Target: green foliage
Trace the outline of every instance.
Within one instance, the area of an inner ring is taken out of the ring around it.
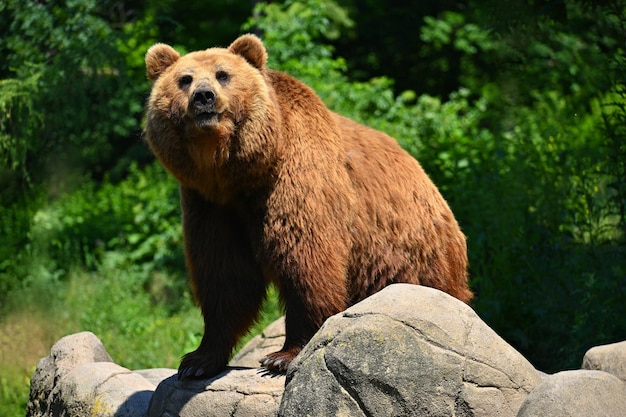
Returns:
[[[616,74],[620,77],[614,88],[614,92],[608,93],[603,102],[603,112],[602,112],[607,140],[604,151],[608,154],[609,162],[606,167],[609,175],[612,180],[607,186],[614,194],[614,198],[610,199],[611,206],[619,221],[619,226],[624,236],[626,236],[626,87],[623,80],[626,73],[626,61],[622,56],[617,63],[618,67]]]
[[[9,417],[10,416],[23,416],[27,407],[28,399],[28,392],[29,376],[22,373],[16,373],[15,374],[11,373],[11,377],[7,378],[3,375],[0,379],[0,415]],[[15,378],[16,374],[20,377]]]
[[[309,2],[287,1],[283,3],[257,3],[253,15],[257,17],[250,20],[245,26],[246,31],[256,28],[263,32],[263,42],[271,49],[268,65],[273,68],[279,68],[299,78],[308,79],[319,79],[319,75],[325,73],[332,78],[344,69],[343,61],[331,59],[332,47],[317,44],[313,41],[320,36],[329,37],[336,37],[342,27],[349,27],[352,23],[344,13],[337,13],[338,7],[332,0],[318,0]]]
[[[114,47],[119,36],[98,14],[97,2],[93,0],[58,0],[47,2],[9,0],[0,15],[9,22],[7,35],[3,37],[4,64],[0,68],[0,121],[0,161],[3,167],[2,175],[10,184],[25,185],[31,180],[38,185],[45,179],[50,183],[67,181],[67,176],[87,168],[96,172],[105,168],[114,152],[113,146],[119,138],[128,137],[136,128],[142,105],[136,98],[145,85],[129,82],[121,57]],[[4,192],[5,198],[15,197]]]
[[[66,319],[75,327],[64,329],[69,333],[85,329],[93,332],[102,340],[108,351],[116,362],[131,369],[140,369],[158,366],[176,368],[183,354],[196,348],[202,336],[203,325],[200,313],[188,296],[188,292],[181,293],[175,303],[180,307],[173,313],[170,305],[162,300],[155,300],[142,275],[130,270],[120,269],[114,261],[110,264],[106,263],[95,273],[72,273],[63,294]]]
[[[214,46],[226,46],[240,34],[242,24],[250,17],[252,6],[258,1],[211,0],[210,4],[201,0],[192,0],[184,2],[173,0],[149,0],[135,5],[139,10],[134,13],[144,13],[153,24],[152,29],[158,31],[158,41],[170,44],[180,51],[190,51],[203,49]],[[107,0],[114,4],[116,0]]]
[[[107,181],[98,186],[91,182],[87,182],[74,192],[66,195],[49,205],[44,206],[34,213],[29,232],[30,245],[28,245],[29,255],[49,260],[48,268],[52,271],[66,272],[66,265],[78,263],[93,269],[99,268],[105,261],[122,269],[136,271],[148,274],[158,270],[173,273],[181,273],[184,268],[181,249],[182,243],[177,185],[160,165],[153,164],[140,171],[136,166],[131,166],[129,176],[117,185]]]
[[[435,50],[441,50],[445,46],[450,45],[455,49],[469,56],[476,54],[480,50],[487,50],[492,49],[489,31],[483,30],[476,24],[466,24],[464,16],[458,13],[445,11],[439,19],[429,16],[424,17],[425,24],[421,31],[421,38],[427,45],[431,45]],[[443,66],[442,70],[447,69]]]
[[[15,79],[6,79],[0,80],[0,126],[0,160],[2,164],[0,168],[0,185],[11,188],[11,194],[15,193],[17,186],[26,184],[30,182],[30,177],[25,165],[27,155],[30,150],[30,144],[26,141],[20,140],[20,138],[32,136],[43,124],[42,115],[34,114],[33,104],[33,93],[36,89],[41,73],[35,73],[21,80]],[[14,175],[20,179],[17,184],[12,181]],[[26,124],[23,120],[29,120]]]

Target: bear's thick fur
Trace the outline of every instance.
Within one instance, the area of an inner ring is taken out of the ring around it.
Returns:
[[[473,296],[468,287],[466,241],[449,207],[416,160],[406,153],[393,138],[329,111],[312,90],[294,77],[266,68],[267,53],[259,37],[244,34],[227,48],[213,48],[181,56],[167,44],[156,44],[146,54],[147,74],[153,85],[148,105],[145,137],[155,155],[180,183],[186,261],[196,299],[201,307],[205,323],[204,337],[198,349],[184,356],[179,369],[179,378],[212,376],[223,369],[238,338],[246,332],[256,317],[269,282],[276,283],[286,310],[286,341],[281,351],[268,355],[261,364],[270,371],[282,372],[327,318],[390,284],[400,282],[427,285],[446,292],[466,302]]]

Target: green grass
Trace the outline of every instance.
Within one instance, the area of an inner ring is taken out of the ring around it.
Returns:
[[[20,416],[24,415],[28,399],[30,378],[36,367],[38,361],[41,357],[46,356],[56,337],[55,330],[51,328],[53,323],[60,323],[53,319],[48,322],[47,313],[37,305],[21,307],[10,312],[6,312],[0,316],[0,386],[0,416],[5,417]]]

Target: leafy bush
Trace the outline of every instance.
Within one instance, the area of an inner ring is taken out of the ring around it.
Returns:
[[[166,273],[178,278],[167,284],[172,288],[161,288],[162,294],[153,296],[172,302],[173,309],[177,305],[175,301],[186,285],[181,278],[184,274],[184,266],[177,184],[157,163],[141,169],[131,166],[130,175],[117,185],[107,181],[98,186],[90,180],[74,192],[66,195],[51,203],[34,202],[30,210],[24,212],[23,206],[14,206],[4,209],[0,225],[14,241],[15,246],[1,246],[2,250],[6,251],[6,258],[0,266],[0,287],[7,290],[1,294],[10,294],[10,290],[19,287],[27,287],[35,282],[59,281],[65,278],[73,266],[81,266],[95,271],[105,264],[141,274],[147,285],[149,281],[160,273]]]
[[[137,131],[139,116],[142,110],[141,97],[147,82],[138,83],[126,73],[123,59],[116,49],[117,41],[123,35],[113,30],[100,16],[96,0],[56,0],[47,2],[10,0],[0,8],[0,20],[8,22],[0,51],[4,58],[0,68],[0,161],[3,167],[0,173],[10,188],[4,187],[1,196],[11,202],[22,187],[45,182],[54,186],[58,186],[87,170],[100,173],[109,168],[112,156],[129,147],[127,138]]]

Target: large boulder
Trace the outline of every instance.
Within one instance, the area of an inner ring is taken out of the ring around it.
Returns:
[[[90,332],[83,332],[62,338],[52,347],[50,355],[40,361],[31,381],[30,397],[27,409],[27,416],[37,417],[58,416],[82,416],[89,415],[122,417],[143,415],[148,405],[155,386],[139,374],[115,364],[98,338]]]
[[[611,417],[626,416],[626,387],[623,381],[611,374],[602,371],[590,370],[576,370],[574,371],[566,371],[547,376],[530,394],[523,404],[517,417],[598,417],[602,416]]]
[[[469,306],[436,289],[406,284],[394,284],[328,320],[290,367],[279,415],[284,416],[366,415],[387,416],[515,416],[526,397],[541,380],[541,376],[528,361],[504,341],[479,318]]]
[[[583,359],[582,368],[589,370],[601,370],[612,374],[624,381],[626,381],[626,341],[594,347],[587,351]]]

